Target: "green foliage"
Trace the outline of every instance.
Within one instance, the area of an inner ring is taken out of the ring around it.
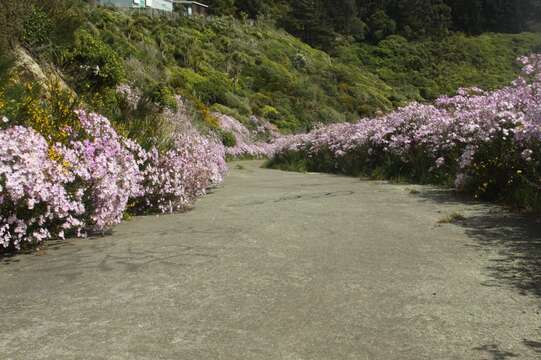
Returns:
[[[281,24],[291,33],[309,44],[323,48],[329,48],[332,44],[334,36],[333,31],[328,14],[328,9],[324,1],[320,0],[298,0],[291,3],[291,10],[288,15],[281,19]]]
[[[0,32],[0,54],[6,54],[10,49],[10,45],[19,38],[22,32],[24,20],[28,10],[28,6],[26,2],[20,1],[2,1],[0,4],[0,29],[3,29]]]
[[[230,87],[226,78],[215,76],[211,76],[203,81],[195,84],[194,88],[195,92],[200,99],[204,102],[208,104],[220,103],[226,105],[227,103],[226,95],[230,89]]]
[[[208,2],[210,6],[210,11],[212,14],[224,16],[229,16],[234,15],[237,9],[236,10],[235,4],[235,0],[211,0]]]
[[[136,109],[130,109],[123,108],[122,114],[122,118],[115,119],[114,125],[121,133],[131,139],[135,139],[142,147],[148,150],[154,146],[161,150],[169,150],[173,145],[171,138],[171,134],[175,131],[173,124],[162,116],[152,104],[148,102],[141,102]]]
[[[174,90],[167,86],[159,85],[161,84],[156,84],[154,88],[150,92],[147,96],[153,102],[158,105],[162,107],[166,107],[172,110],[177,110],[177,103],[175,98],[175,94]]]
[[[261,116],[267,119],[272,122],[278,121],[281,117],[279,111],[275,108],[271,106],[267,105],[265,105],[261,110]]]
[[[230,116],[238,120],[246,126],[249,127],[252,125],[249,121],[249,117],[245,115],[240,114],[237,110],[221,104],[214,104],[210,109],[215,112],[216,112]]]
[[[263,166],[267,168],[276,169],[286,171],[307,172],[311,167],[311,160],[299,152],[291,151],[292,152],[282,153],[277,155],[266,161]]]
[[[221,139],[224,146],[228,147],[232,147],[236,146],[237,143],[235,135],[233,133],[226,131],[222,131],[220,135],[221,135]]]
[[[508,35],[489,34],[474,38],[463,35],[445,36],[437,40],[410,41],[401,36],[389,34],[405,30],[393,17],[376,6],[355,17],[362,7],[349,1],[339,2],[331,9],[323,7],[308,8],[316,0],[305,0],[284,8],[285,1],[265,4],[261,3],[252,9],[246,1],[241,11],[280,14],[283,18],[287,12],[296,12],[307,21],[317,19],[328,25],[324,31],[318,28],[321,24],[313,22],[313,29],[300,22],[283,25],[298,26],[299,36],[332,40],[331,50],[327,53],[315,49],[276,27],[267,18],[253,22],[241,21],[232,17],[188,18],[151,17],[143,13],[122,11],[103,7],[73,7],[70,0],[57,10],[52,5],[61,0],[46,0],[37,8],[35,29],[29,26],[26,31],[28,44],[36,43],[32,50],[39,49],[40,27],[54,38],[63,26],[68,29],[78,24],[85,23],[73,35],[67,30],[64,40],[54,40],[54,61],[71,85],[90,107],[116,120],[151,122],[149,114],[160,110],[146,108],[148,112],[130,112],[123,107],[115,91],[116,84],[127,83],[140,90],[146,102],[175,110],[178,93],[193,104],[198,120],[212,128],[219,126],[209,108],[233,116],[250,127],[249,116],[256,115],[272,122],[285,132],[309,131],[315,124],[356,120],[361,117],[387,111],[408,101],[431,99],[441,94],[454,92],[458,87],[480,85],[488,89],[504,85],[516,75],[515,58],[541,46],[541,40],[534,34]],[[378,44],[359,43],[363,38],[371,39],[377,36],[382,39]],[[73,22],[58,19],[60,15],[74,13]],[[338,38],[331,28],[348,36]],[[231,2],[223,0],[222,5],[230,8]],[[235,2],[235,12],[239,11],[239,2]],[[413,25],[412,32],[421,31]],[[429,15],[438,13],[433,8]],[[383,32],[378,36],[373,29]]]
[[[77,33],[75,44],[68,56],[68,65],[74,78],[79,82],[78,87],[92,89],[99,89],[105,87],[111,87],[116,85],[125,78],[125,72],[122,60],[118,54],[98,37],[85,30],[81,30]]]
[[[41,46],[48,43],[52,32],[54,28],[54,25],[46,12],[42,8],[35,6],[31,6],[28,14],[24,20],[22,36],[22,41],[31,47]]]
[[[0,48],[0,54],[4,54],[10,51],[11,46],[17,43],[22,43],[34,53],[48,56],[49,61],[55,54],[59,47],[72,41],[75,30],[82,24],[83,18],[82,11],[83,7],[80,0],[28,0],[24,1],[1,1],[0,6]]]
[[[1,53],[0,51],[0,84],[7,82],[9,75],[10,70],[12,67],[14,62],[12,56],[8,53]]]
[[[497,141],[484,143],[479,148],[478,153],[473,161],[472,171],[468,175],[465,190],[482,200],[499,200],[511,204],[515,204],[524,208],[537,211],[541,210],[541,194],[539,186],[530,179],[541,179],[541,174],[538,167],[526,168],[517,154],[516,142],[509,138],[499,136]],[[538,150],[533,145],[533,151]]]
[[[185,89],[191,92],[197,85],[206,81],[206,78],[203,76],[198,74],[189,68],[173,67],[170,71],[170,85],[176,89]]]
[[[251,68],[247,69],[247,73],[253,74],[252,86],[255,91],[265,92],[266,91],[272,92],[279,91],[287,91],[295,81],[294,74],[290,72],[288,68],[282,64],[266,58],[256,60],[256,64]]]
[[[458,31],[470,34],[478,34],[485,32],[519,33],[528,30],[533,31],[535,26],[539,26],[541,15],[541,3],[537,0],[388,0],[220,0],[211,0],[210,4],[215,15],[229,15],[235,12],[245,14],[254,19],[262,16],[277,19],[280,24],[291,33],[312,45],[332,51],[337,35],[351,36],[358,41],[370,40],[376,42],[390,35],[398,34],[409,39],[420,39],[445,36],[449,31]]]
[[[374,41],[378,41],[382,40],[388,36],[394,34],[396,31],[396,22],[392,19],[382,10],[378,10],[371,15],[368,19],[368,26],[370,30],[370,36]]]
[[[73,85],[83,92],[93,92],[106,86],[111,87],[121,79],[136,85],[153,100],[167,107],[171,92],[194,98],[203,103],[199,108],[220,105],[247,119],[252,114],[264,115],[283,128],[292,131],[309,128],[316,122],[343,121],[345,111],[349,120],[359,116],[356,108],[336,100],[336,94],[341,94],[336,77],[336,66],[327,54],[313,49],[295,38],[263,22],[254,26],[231,18],[200,19],[184,18],[173,20],[163,17],[150,18],[143,14],[131,14],[111,9],[96,8],[88,13],[89,25],[77,32],[77,40],[62,65],[72,76]],[[352,89],[363,87],[363,91],[351,92],[349,103],[379,100],[372,108],[390,109],[391,103],[387,99],[391,91],[384,83],[354,66],[345,66],[343,77],[348,78]],[[76,66],[92,69],[97,64],[113,65],[109,69],[117,70],[105,78],[98,78],[91,72],[74,71]],[[83,82],[91,84],[83,89],[80,85],[81,74]]]
[[[50,143],[63,142],[67,139],[68,134],[65,130],[67,126],[77,131],[77,117],[74,112],[81,104],[75,95],[66,89],[62,88],[59,83],[52,81],[46,84],[33,83],[12,79],[4,83],[0,83],[0,113],[6,116],[10,119],[9,124],[1,124],[4,126],[20,125],[30,127],[34,129],[44,136]]]
[[[393,88],[395,92],[391,99],[396,105],[413,100],[431,100],[442,94],[453,94],[459,87],[476,86],[486,89],[493,89],[506,85],[515,78],[518,70],[515,61],[518,55],[533,52],[541,46],[541,38],[540,34],[526,33],[517,35],[499,34],[485,34],[478,37],[470,37],[460,34],[453,35],[437,40],[409,41],[400,36],[391,36],[376,45],[364,44],[346,44],[337,48],[335,56],[345,63],[360,66],[374,73]]]

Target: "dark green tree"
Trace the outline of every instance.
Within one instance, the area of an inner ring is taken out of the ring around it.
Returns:
[[[397,5],[398,15],[397,21],[402,34],[410,38],[422,38],[430,36],[440,36],[446,34],[452,22],[452,10],[441,0],[410,0],[406,1],[399,1]]]
[[[355,20],[359,18],[358,13],[357,5],[355,0],[337,0],[335,1],[326,1],[326,10],[331,21],[333,26],[334,30],[341,33],[350,34]]]
[[[371,40],[378,41],[382,40],[386,37],[395,33],[396,31],[396,22],[388,16],[384,10],[379,10],[374,13],[368,18],[368,27]]]
[[[281,23],[289,32],[306,42],[314,46],[325,49],[331,47],[334,37],[333,27],[330,21],[328,12],[324,0],[299,0],[292,3],[290,12],[282,19]]]
[[[208,4],[210,8],[210,13],[214,15],[223,16],[233,15],[235,14],[237,10],[235,4],[235,0],[207,0]]]

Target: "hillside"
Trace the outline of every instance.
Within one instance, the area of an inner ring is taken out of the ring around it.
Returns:
[[[77,34],[76,47],[84,48],[84,35],[90,33],[100,39],[122,59],[127,82],[131,83],[151,94],[158,92],[163,95],[176,93],[196,98],[208,106],[245,120],[250,114],[270,119],[284,130],[296,130],[309,128],[315,122],[354,120],[360,113],[392,108],[392,89],[370,72],[334,61],[330,56],[323,52],[312,48],[284,32],[264,23],[253,25],[230,18],[217,18],[212,20],[183,18],[175,20],[164,18],[152,18],[103,9],[97,9],[90,14],[87,30],[82,30]],[[156,98],[166,104],[167,99]],[[70,67],[69,62],[61,65]]]
[[[518,65],[516,61],[517,55],[541,51],[540,34],[524,33],[517,35],[488,33],[477,36],[466,36],[462,34],[455,34],[442,39],[417,41],[409,41],[399,36],[391,36],[374,46],[369,44],[350,44],[338,47],[335,57],[345,63],[361,67],[374,74],[392,88],[402,101],[418,101],[433,100],[440,95],[453,95],[459,87],[475,86],[488,90],[493,90],[509,84],[517,75]]]
[[[155,99],[167,104],[163,96],[175,93],[195,97],[206,105],[244,120],[251,115],[267,118],[286,131],[309,130],[315,123],[349,121],[381,111],[387,111],[410,100],[432,99],[441,94],[450,94],[462,86],[500,87],[511,81],[516,75],[515,59],[519,55],[528,53],[541,46],[541,38],[532,34],[510,35],[485,35],[475,38],[456,35],[443,42],[436,41],[408,42],[402,38],[389,39],[379,44],[361,46],[345,43],[340,47],[336,58],[310,47],[291,35],[265,22],[244,22],[230,18],[216,18],[211,20],[182,18],[173,20],[128,14],[107,9],[98,9],[88,12],[88,23],[76,33],[75,50],[83,54],[90,50],[85,42],[89,34],[100,40],[123,60],[122,69],[126,77],[118,80],[134,84]],[[69,59],[59,64],[69,72],[74,63]],[[92,61],[108,62],[104,59],[80,59],[92,66]],[[78,78],[75,85],[81,92],[81,82]],[[354,53],[353,59],[349,58],[347,52]]]
[[[176,107],[175,95],[182,95],[187,102],[193,117],[201,119],[203,124],[216,128],[217,122],[210,114],[214,111],[230,115],[249,127],[254,127],[249,118],[253,115],[272,122],[285,132],[307,131],[318,123],[353,121],[361,117],[391,110],[413,100],[431,100],[439,95],[454,93],[459,87],[476,85],[490,90],[508,84],[517,74],[516,57],[541,48],[541,37],[532,33],[514,34],[486,34],[476,37],[454,34],[442,40],[424,39],[411,42],[396,34],[376,44],[353,41],[338,37],[334,48],[327,53],[313,48],[275,26],[271,20],[252,21],[225,17],[204,18],[166,17],[152,17],[144,14],[99,7],[90,7],[83,3],[50,1],[51,6],[35,7],[24,18],[20,37],[23,44],[43,64],[53,64],[86,107],[104,114],[136,137],[148,139],[148,132],[136,130],[156,116],[157,110],[147,104],[157,104],[163,109]],[[141,105],[135,112],[126,109],[124,96],[119,94],[116,87],[126,83],[142,95]]]

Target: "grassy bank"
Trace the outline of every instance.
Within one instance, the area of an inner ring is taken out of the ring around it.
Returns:
[[[390,36],[376,45],[349,41],[345,38],[338,38],[330,54],[313,48],[277,27],[270,21],[247,21],[230,17],[198,18],[149,16],[143,13],[89,6],[73,0],[64,10],[55,4],[55,11],[34,7],[32,13],[24,15],[21,42],[42,63],[52,64],[87,107],[106,115],[116,124],[129,130],[133,136],[143,139],[150,137],[148,132],[136,130],[158,123],[155,114],[159,111],[176,108],[175,95],[182,95],[190,108],[191,116],[203,126],[216,128],[217,124],[211,113],[216,111],[233,116],[250,128],[250,115],[271,121],[284,132],[310,131],[315,124],[354,121],[361,117],[389,111],[412,100],[423,101],[454,92],[461,86],[475,86],[491,89],[507,85],[517,74],[516,57],[541,49],[541,36],[533,34],[486,34],[476,37],[454,34],[438,40],[409,41],[399,36]],[[119,96],[117,86],[127,84],[140,93],[141,105],[134,111],[125,105],[125,94]],[[162,136],[158,126],[154,126],[151,136]]]

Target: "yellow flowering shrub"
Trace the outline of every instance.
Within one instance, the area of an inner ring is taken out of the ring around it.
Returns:
[[[58,142],[64,143],[73,131],[77,131],[79,127],[77,118],[74,111],[78,106],[78,102],[76,96],[69,91],[62,88],[58,82],[52,82],[44,86],[37,84],[27,83],[23,85],[9,85],[0,91],[0,111],[10,119],[10,123],[31,127],[45,137],[50,144]]]
[[[8,118],[9,122],[3,126],[21,125],[32,128],[45,137],[50,146],[48,154],[50,158],[68,169],[71,165],[64,161],[61,156],[53,147],[55,143],[66,143],[71,135],[79,131],[80,125],[74,111],[79,105],[75,95],[61,86],[59,82],[52,81],[44,86],[37,83],[30,83],[18,84],[19,80],[12,78],[0,89],[0,115]]]

